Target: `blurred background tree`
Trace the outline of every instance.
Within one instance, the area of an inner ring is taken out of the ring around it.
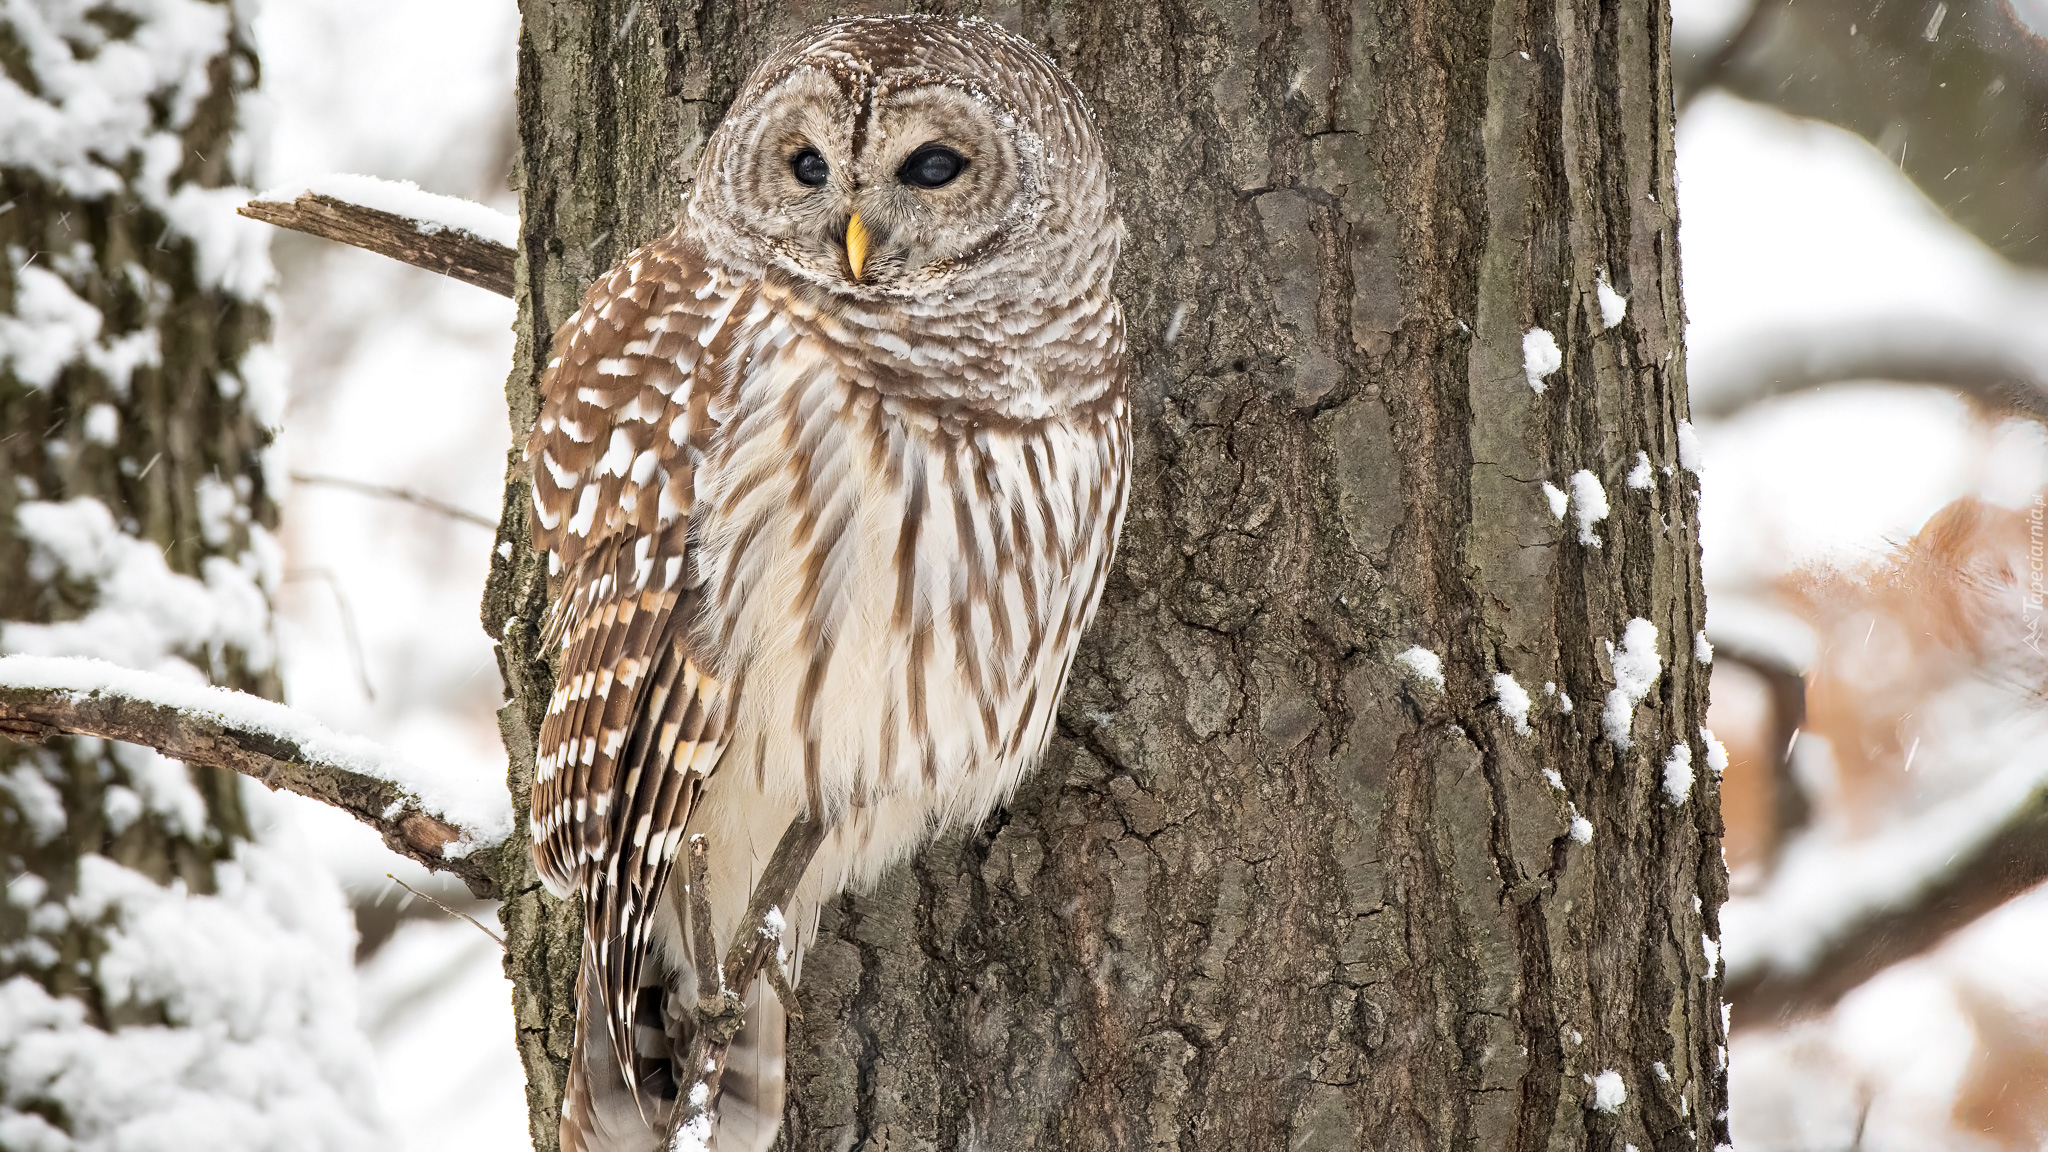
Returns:
[[[284,367],[270,344],[270,266],[261,239],[233,225],[249,160],[246,107],[259,73],[246,26],[230,4],[171,0],[145,7],[12,5],[0,12],[0,640],[5,653],[82,656],[275,697],[282,691],[270,608],[285,557],[273,535],[281,476],[269,448],[285,403]],[[8,886],[0,907],[0,1148],[53,1149],[116,1147],[145,1133],[210,1132],[218,1148],[289,1145],[316,1120],[340,1147],[371,1148],[381,1139],[369,1050],[357,1030],[348,963],[349,922],[330,876],[255,844],[241,780],[130,745],[57,737],[37,746],[0,739],[0,854]]]
[[[1714,466],[1703,501],[1711,637],[1718,643],[1710,723],[1731,752],[1723,789],[1732,900],[1724,915],[1728,994],[1735,1007],[1731,1094],[1739,1146],[1760,1149],[2038,1147],[2048,1135],[2048,974],[2038,942],[2047,931],[2048,821],[2044,638],[2043,414],[2048,414],[2048,48],[2035,2],[1689,1],[1675,7],[1681,107],[1681,181],[1694,405]]]

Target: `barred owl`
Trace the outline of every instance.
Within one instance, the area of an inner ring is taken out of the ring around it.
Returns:
[[[947,826],[979,819],[1004,800],[1045,746],[1078,640],[1101,594],[1125,508],[1129,452],[1122,316],[1109,286],[1122,235],[1102,150],[1080,94],[1054,63],[1025,41],[987,22],[904,17],[836,20],[777,52],[753,74],[705,149],[679,226],[602,277],[556,337],[530,442],[534,536],[549,558],[561,671],[540,736],[531,809],[536,866],[551,892],[582,895],[586,930],[576,1045],[561,1131],[564,1149],[652,1149],[662,1140],[696,1003],[686,902],[668,876],[686,836],[706,835],[714,938],[725,948],[767,856],[798,812],[821,814],[830,832],[786,913],[798,964],[822,901],[873,878]],[[784,1014],[773,991],[758,981],[725,1080],[713,1147],[729,1152],[765,1149],[781,1120]]]

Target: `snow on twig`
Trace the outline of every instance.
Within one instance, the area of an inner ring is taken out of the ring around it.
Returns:
[[[515,247],[518,241],[518,218],[473,201],[424,191],[411,181],[395,181],[359,174],[334,173],[266,190],[256,199],[268,202],[290,202],[310,194],[412,220],[424,235],[456,230],[501,247]]]
[[[179,760],[233,770],[278,788],[337,806],[379,831],[390,848],[428,867],[453,873],[478,896],[496,896],[497,881],[476,851],[505,841],[513,824],[508,795],[502,787],[456,780],[412,766],[368,739],[334,733],[302,713],[260,697],[125,668],[99,660],[63,657],[0,656],[0,734],[34,741],[58,734],[88,735],[143,745]]]

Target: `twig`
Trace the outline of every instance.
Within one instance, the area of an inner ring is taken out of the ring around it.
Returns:
[[[495,531],[499,521],[426,495],[412,489],[320,474],[294,472],[289,475],[295,483],[343,489],[374,497],[409,503],[447,517]]]
[[[468,921],[489,937],[503,949],[506,945],[505,938],[468,914],[451,907],[432,896],[415,888],[391,872],[386,876],[415,896],[426,901],[449,915]]]
[[[516,254],[513,248],[455,229],[350,203],[322,194],[307,191],[291,202],[254,200],[236,209],[240,215],[361,248],[507,296],[512,296]]]
[[[697,988],[700,1001],[716,1000],[725,990],[720,983],[721,973],[718,962],[708,890],[708,854],[706,837],[701,834],[690,836],[687,875],[687,893],[691,918],[692,946],[696,968]]]
[[[180,761],[236,771],[279,789],[315,799],[341,809],[378,831],[389,848],[427,867],[455,875],[479,898],[497,898],[499,884],[488,866],[492,854],[470,851],[489,842],[432,812],[396,782],[362,770],[386,755],[366,741],[338,737],[277,703],[243,693],[200,687],[91,660],[0,656],[0,735],[35,743],[59,734],[87,735],[147,746]]]
[[[770,918],[786,908],[828,831],[816,812],[798,816],[784,833],[753,891],[747,911],[735,929],[733,940],[725,955],[721,985],[714,993],[699,985],[699,1023],[683,1066],[690,1074],[680,1085],[680,1104],[669,1134],[688,1133],[707,1138],[716,1111],[723,1073],[732,1042],[745,1020],[744,994],[779,947],[781,934],[768,929]],[[693,888],[701,873],[702,838],[692,839]]]
[[[328,587],[335,601],[343,627],[345,643],[366,698],[371,702],[375,701],[374,687],[369,676],[366,657],[351,604],[333,573],[323,568],[288,569],[284,577],[286,582],[302,579],[318,580]]]

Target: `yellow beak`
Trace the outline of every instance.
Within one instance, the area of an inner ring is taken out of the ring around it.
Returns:
[[[856,281],[860,280],[869,248],[870,234],[859,216],[856,212],[850,217],[845,234],[845,245],[850,271]]]

